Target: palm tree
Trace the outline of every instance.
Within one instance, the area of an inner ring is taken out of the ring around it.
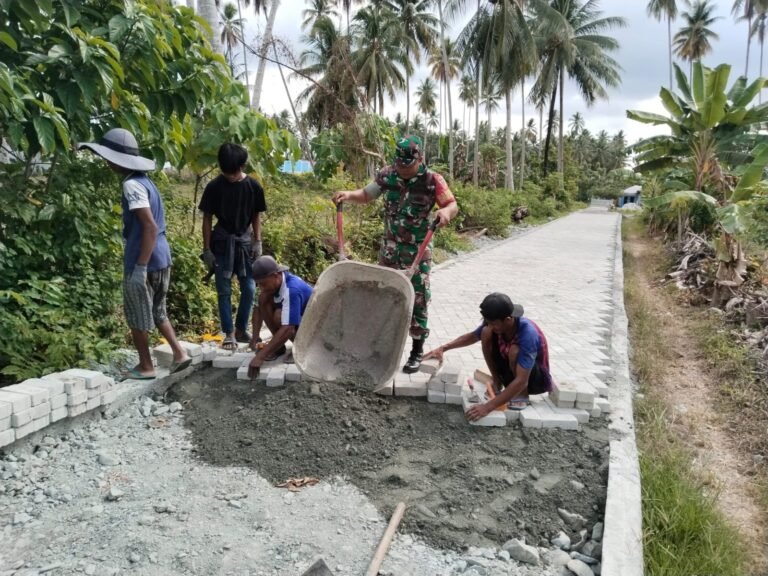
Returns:
[[[385,93],[393,101],[396,93],[405,87],[404,71],[412,70],[412,66],[406,55],[402,40],[399,24],[393,12],[384,6],[373,5],[361,9],[353,18],[353,39],[355,46],[352,59],[354,69],[369,101],[373,103],[374,110],[383,115]]]
[[[753,20],[756,11],[755,0],[734,0],[732,9],[732,13],[737,20],[746,20],[748,33],[747,38],[746,60],[745,69],[745,77],[748,77],[749,73],[749,64],[751,43],[753,35]]]
[[[365,0],[341,0],[341,6],[344,11],[346,15],[346,22],[347,28],[346,26],[347,33],[349,33],[350,25],[350,13],[352,5],[355,4],[357,5],[362,4]],[[341,26],[341,21],[338,25]]]
[[[678,13],[677,0],[650,0],[647,7],[647,11],[649,15],[660,21],[664,18],[667,18],[668,36],[669,64],[669,89],[673,90],[673,63],[672,40],[672,34],[671,29],[672,21],[676,18]]]
[[[579,135],[583,130],[585,126],[584,118],[580,112],[575,112],[571,118],[569,125],[571,133],[571,137],[575,137]]]
[[[492,128],[492,114],[499,110],[499,102],[502,96],[501,89],[499,84],[498,77],[491,77],[485,85],[485,91],[480,102],[486,111],[487,117],[487,137],[489,142],[491,140]]]
[[[757,8],[756,14],[750,32],[751,32],[750,36],[757,36],[760,47],[759,70],[760,77],[763,77],[764,47],[768,23],[768,2],[763,1]],[[762,105],[762,89],[759,94],[759,98],[758,102]]]
[[[698,61],[712,50],[711,40],[719,39],[719,35],[710,28],[720,17],[714,16],[715,6],[708,0],[696,0],[689,12],[683,12],[682,17],[685,24],[674,37],[675,51],[680,58],[689,61],[691,73],[693,62]]]
[[[499,91],[505,95],[506,104],[505,148],[507,168],[506,172],[505,187],[514,191],[514,181],[511,117],[512,109],[512,91],[519,85],[523,85],[523,80],[535,68],[538,58],[534,41],[524,15],[522,0],[497,0],[490,12],[487,22],[483,49],[484,66],[486,70],[497,78]]]
[[[619,86],[621,66],[608,54],[619,49],[619,43],[613,38],[599,33],[607,30],[626,26],[625,19],[618,17],[603,17],[597,0],[551,0],[551,7],[538,3],[532,5],[539,26],[538,37],[542,59],[540,71],[533,89],[534,101],[540,103],[549,96],[550,100],[549,127],[544,152],[543,170],[547,172],[549,144],[553,127],[555,100],[559,88],[560,119],[564,117],[564,91],[566,74],[577,86],[588,107],[599,99],[608,99],[607,87]],[[563,122],[559,124],[558,170],[562,177],[564,170]]]
[[[310,84],[297,98],[298,102],[307,104],[304,116],[307,122],[318,130],[353,121],[359,106],[356,77],[348,64],[351,57],[348,36],[342,35],[330,18],[324,17],[316,21],[311,36],[305,36],[304,41],[308,47],[302,52],[299,62],[300,67],[298,76],[302,76],[316,79],[315,83]]]
[[[198,13],[208,24],[211,30],[211,33],[208,37],[214,52],[221,53],[221,45],[217,31],[219,28],[218,24],[219,16],[217,8],[218,1],[212,0],[198,0]]]
[[[240,44],[242,40],[242,35],[243,23],[241,19],[236,17],[238,12],[235,4],[228,2],[221,13],[221,26],[220,41],[222,45],[226,47],[225,55],[233,75],[235,77],[235,65],[233,59],[233,47]]]
[[[257,14],[261,12],[267,13],[267,8],[269,8],[264,36],[258,51],[259,60],[252,98],[251,107],[258,110],[260,105],[260,101],[266,65],[266,59],[268,51],[272,43],[272,32],[280,0],[253,0],[254,8]],[[251,0],[246,0],[245,3],[247,7]]]
[[[446,69],[446,61],[443,57],[443,49],[436,48],[429,54],[428,61],[431,76],[440,82],[440,118],[442,127],[442,120],[443,100],[444,94],[441,87],[448,85],[449,81],[459,75],[461,68],[461,62],[456,53],[455,44],[449,39],[444,40],[444,47],[448,55],[448,64]]]
[[[427,125],[424,131],[424,148],[426,152],[427,134],[431,119],[435,115],[436,101],[436,89],[434,81],[430,77],[426,77],[418,87],[415,93],[417,99],[417,106],[419,110],[427,119]],[[414,130],[416,126],[416,122],[414,120]]]
[[[399,21],[404,43],[405,43],[406,58],[418,65],[421,61],[421,55],[423,51],[429,52],[435,45],[437,33],[437,20],[429,10],[432,0],[384,0],[383,4],[393,11]],[[410,115],[410,79],[411,73],[410,68],[406,68],[406,112],[405,131],[408,132]]]
[[[440,46],[442,53],[443,65],[445,70],[450,70],[451,66],[449,58],[448,50],[451,45],[450,39],[446,38],[446,21],[443,11],[444,0],[435,0],[438,8],[438,14],[440,25]],[[452,106],[451,89],[450,91],[452,75],[446,73],[445,83],[447,95],[448,106],[449,146],[448,144],[449,176],[453,178],[453,132],[450,128],[453,123]],[[450,6],[452,14],[457,12],[463,2],[455,2]]]
[[[476,88],[474,80],[469,75],[464,75],[460,80],[459,98],[464,104],[464,109],[463,120],[465,123],[465,131],[469,134],[469,123],[466,118],[467,106],[469,106],[470,110],[476,105],[476,93],[475,88]]]
[[[304,19],[301,26],[302,30],[309,30],[309,34],[311,35],[315,24],[319,19],[324,17],[328,18],[333,17],[338,17],[338,12],[335,10],[336,6],[336,0],[311,0],[311,7],[303,10],[302,15]]]
[[[425,158],[426,160],[427,140],[427,136],[430,129],[434,130],[438,128],[439,122],[437,112],[433,109],[429,114],[426,121],[425,133],[424,144]],[[438,149],[440,148],[438,144]]]

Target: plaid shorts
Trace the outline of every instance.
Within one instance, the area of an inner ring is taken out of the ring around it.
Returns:
[[[123,293],[124,307],[127,323],[131,329],[149,332],[155,327],[167,319],[166,300],[170,279],[170,267],[161,270],[147,273],[147,282],[142,286],[130,283],[127,276],[123,279]]]

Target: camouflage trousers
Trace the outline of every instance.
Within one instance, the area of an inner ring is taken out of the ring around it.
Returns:
[[[409,333],[413,339],[426,340],[429,335],[428,322],[428,306],[431,295],[430,288],[431,254],[431,246],[429,247],[411,280],[415,295],[414,305],[411,318]],[[405,270],[411,266],[418,251],[418,245],[401,243],[384,239],[379,255],[379,265],[400,270]]]

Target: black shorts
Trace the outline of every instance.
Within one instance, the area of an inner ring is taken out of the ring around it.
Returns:
[[[493,333],[492,338],[492,355],[496,370],[501,377],[502,385],[505,387],[511,383],[515,377],[515,372],[510,368],[508,360],[501,354],[497,336]],[[538,363],[535,363],[530,373],[528,383],[528,393],[534,395],[549,392],[551,388],[551,379],[547,373],[542,369]]]

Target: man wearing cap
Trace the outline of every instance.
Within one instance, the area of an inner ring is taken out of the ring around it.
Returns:
[[[547,340],[538,325],[524,316],[523,306],[513,303],[507,295],[500,293],[492,293],[485,297],[480,306],[483,323],[473,331],[465,334],[427,353],[424,359],[435,358],[442,361],[445,351],[469,346],[480,341],[485,359],[498,394],[487,403],[472,407],[467,413],[469,420],[480,419],[505,403],[512,409],[521,409],[527,406],[529,394],[539,394],[551,391],[552,383],[550,372]]]
[[[433,208],[437,205],[434,217],[439,227],[445,227],[458,213],[458,207],[454,197],[443,177],[429,169],[423,161],[421,140],[415,136],[406,136],[396,143],[396,154],[393,165],[383,168],[372,182],[365,187],[354,191],[341,191],[334,194],[334,202],[368,203],[382,195],[384,202],[385,228],[379,255],[379,265],[402,270],[410,268],[418,251],[419,244],[423,241],[428,231]],[[431,245],[411,280],[415,293],[415,299],[410,328],[412,347],[409,357],[403,368],[404,373],[412,373],[418,371],[422,359],[424,342],[429,335],[428,322],[428,306],[430,295]]]
[[[290,273],[288,267],[277,263],[271,256],[261,256],[254,261],[252,267],[252,276],[259,288],[258,304],[254,309],[252,318],[253,330],[252,348],[258,351],[249,366],[249,377],[255,377],[264,362],[273,360],[286,352],[286,342],[294,339],[309,300],[314,289],[299,277]],[[258,333],[263,321],[273,336],[263,349],[257,350]]]
[[[155,372],[149,349],[149,333],[155,325],[171,347],[174,357],[170,372],[178,372],[190,365],[191,359],[179,344],[172,326],[167,317],[166,300],[170,280],[171,254],[167,240],[163,204],[158,189],[145,173],[155,169],[155,161],[139,156],[138,144],[134,136],[127,130],[116,128],[105,133],[99,143],[84,143],[78,147],[90,150],[106,160],[110,168],[122,176],[122,210],[124,249],[124,268],[123,293],[125,314],[139,358],[139,364],[125,374],[128,379],[155,379]]]

